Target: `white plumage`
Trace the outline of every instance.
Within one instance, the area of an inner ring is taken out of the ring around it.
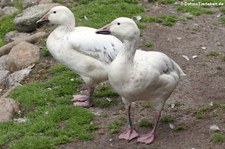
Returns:
[[[57,24],[58,26],[49,36],[47,40],[47,47],[54,58],[68,67],[79,74],[88,86],[88,95],[86,96],[78,95],[74,96],[74,101],[80,101],[75,103],[74,105],[88,107],[92,105],[89,101],[93,93],[95,86],[99,83],[108,80],[107,71],[109,65],[116,56],[122,47],[122,42],[113,36],[109,36],[101,35],[95,33],[96,29],[87,27],[75,27],[75,19],[73,14],[67,7],[61,6],[56,6],[49,11],[45,16],[40,19],[37,23],[39,23],[48,21],[53,24]]]
[[[117,93],[122,96],[123,101],[128,109],[128,122],[129,126],[127,130],[118,137],[121,139],[131,140],[139,136],[133,128],[131,120],[130,115],[131,102],[135,101],[144,100],[148,101],[154,104],[157,112],[156,113],[155,122],[153,130],[149,133],[145,135],[138,138],[138,142],[146,143],[147,144],[153,142],[158,121],[161,115],[161,112],[164,106],[165,101],[167,100],[172,92],[175,88],[182,75],[185,75],[179,66],[170,58],[166,55],[160,52],[152,51],[148,51],[136,50],[139,40],[140,32],[135,22],[131,19],[122,17],[115,20],[110,24],[97,31],[97,33],[110,33],[114,35],[123,41],[124,45],[115,59],[111,64],[108,72],[109,78],[110,83]]]

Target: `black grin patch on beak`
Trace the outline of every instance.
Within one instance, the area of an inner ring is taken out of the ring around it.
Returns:
[[[96,31],[96,34],[100,34],[109,35],[111,34],[111,32],[106,30],[100,30]]]
[[[51,21],[47,20],[39,20],[35,23],[37,24],[37,28],[39,28],[45,24],[49,23]]]

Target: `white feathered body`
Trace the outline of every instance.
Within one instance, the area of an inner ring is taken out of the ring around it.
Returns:
[[[88,84],[96,84],[108,80],[107,71],[109,65],[116,56],[121,48],[123,43],[119,40],[113,36],[107,36],[103,35],[95,34],[96,29],[85,27],[75,27],[73,31],[67,31],[65,27],[58,27],[50,34],[47,40],[47,47],[54,58],[60,62],[64,64],[72,70],[78,73],[84,80]]]
[[[134,57],[132,61],[127,60],[124,56],[119,54],[116,58],[111,64],[109,72],[109,79],[110,83],[117,93],[123,97],[124,104],[130,104],[130,102],[141,100],[146,100],[151,102],[156,105],[156,109],[162,109],[166,100],[170,95],[176,86],[180,78],[180,76],[184,74],[180,67],[171,59],[166,55],[160,52],[152,51],[147,52],[141,50],[137,50]]]

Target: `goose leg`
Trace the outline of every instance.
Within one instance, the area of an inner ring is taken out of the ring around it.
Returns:
[[[93,95],[95,87],[88,87],[87,94],[88,95],[74,95],[72,101],[74,106],[78,106],[88,108],[92,106],[91,99]]]
[[[161,116],[161,111],[159,112],[157,112],[154,119],[155,121],[154,126],[151,132],[147,134],[140,136],[137,141],[141,143],[148,144],[152,143],[154,141],[157,125],[159,120]]]
[[[127,110],[128,116],[128,127],[126,131],[119,135],[119,139],[124,139],[129,141],[134,139],[138,137],[139,135],[138,134],[133,127],[132,124],[130,113],[131,105],[129,105]]]

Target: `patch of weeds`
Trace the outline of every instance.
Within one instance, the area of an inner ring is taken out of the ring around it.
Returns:
[[[186,126],[183,124],[178,124],[180,125],[176,125],[174,129],[173,130],[173,131],[178,132],[182,131],[186,129]]]
[[[225,17],[221,17],[220,20],[224,25],[225,23]]]
[[[109,132],[111,133],[109,134],[114,134],[118,133],[123,125],[125,124],[126,120],[124,117],[119,117],[121,118],[117,118],[116,120],[109,124],[108,125],[107,127]]]
[[[225,142],[225,136],[219,133],[213,133],[211,136],[211,140],[215,142]]]
[[[14,25],[13,20],[15,16],[16,15],[8,15],[10,16],[5,16],[1,18],[0,19],[0,47],[4,45],[4,38],[5,34],[11,31],[15,30],[15,23]]]
[[[154,43],[150,42],[146,42],[145,44],[144,42],[144,47],[149,48],[154,46]]]
[[[39,106],[45,106],[49,105],[53,106],[59,104],[63,104],[65,105],[70,103],[70,100],[71,96],[77,89],[82,82],[80,78],[73,72],[71,71],[63,65],[60,64],[53,67],[52,66],[51,72],[53,76],[52,78],[45,82],[38,82],[30,83],[18,88],[13,92],[11,93],[10,97],[20,102],[22,107],[24,111],[29,111]]]
[[[136,22],[138,26],[139,29],[145,29],[146,27],[146,25],[142,23],[138,22]]]
[[[97,28],[101,27],[106,24],[117,18],[122,16],[132,18],[137,15],[143,12],[144,8],[140,6],[134,4],[138,0],[93,0],[87,4],[79,5],[71,9],[76,17],[77,23],[78,21],[78,26],[82,25],[84,26],[88,26],[92,27]],[[86,16],[88,20],[84,19],[84,16]]]
[[[152,122],[146,119],[142,119],[139,124],[140,127],[151,127],[153,125]]]
[[[224,63],[225,61],[225,56],[221,56],[221,59]]]
[[[47,57],[51,55],[51,54],[48,49],[49,48],[45,47],[41,49],[41,55],[45,57]]]
[[[144,22],[148,23],[157,22],[155,23],[160,23],[165,26],[172,26],[178,21],[178,17],[174,15],[160,15],[162,16],[154,17],[144,16],[142,17]]]
[[[173,119],[171,116],[167,115],[163,115],[161,119],[162,122],[167,124],[175,121]]]
[[[148,109],[152,109],[153,108],[153,104],[152,106],[149,102],[144,102],[143,107],[144,105],[144,108]]]
[[[119,102],[115,99],[109,99],[111,100],[103,99],[94,99],[93,101],[93,105],[96,107],[105,108],[119,104],[117,103]]]
[[[219,9],[220,11],[221,12],[225,14],[225,8],[221,8]]]
[[[222,67],[221,66],[217,66],[216,69],[218,70],[222,70]]]
[[[157,1],[161,4],[173,4],[177,1],[175,0],[159,0]]]
[[[175,107],[179,107],[183,105],[180,101],[176,101],[175,103]]]
[[[112,88],[110,87],[112,86],[106,85],[103,85],[99,86],[98,90],[97,88],[94,94],[95,97],[118,97],[118,94],[114,92]]]
[[[196,112],[196,115],[195,115],[197,119],[201,119],[205,118],[207,111],[208,113],[210,109],[208,108],[203,108]]]
[[[198,6],[179,6],[178,5],[177,10],[180,11],[184,13],[188,13],[188,12],[194,15],[198,16],[204,14],[213,14],[213,11],[209,9],[200,7]]]
[[[90,122],[94,119],[94,115],[86,109],[81,108],[72,106],[63,105],[59,105],[54,107],[47,106],[37,107],[34,112],[31,112],[24,115],[27,119],[27,122],[23,123],[12,122],[8,122],[0,123],[0,146],[9,143],[9,149],[28,148],[37,148],[37,146],[40,148],[56,148],[57,145],[74,140],[74,139],[87,140],[93,139],[92,131],[98,128]]]
[[[218,52],[214,51],[209,51],[207,55],[207,56],[216,57],[220,55]]]
[[[213,108],[218,108],[224,110],[225,110],[225,104],[215,103],[213,103]]]

